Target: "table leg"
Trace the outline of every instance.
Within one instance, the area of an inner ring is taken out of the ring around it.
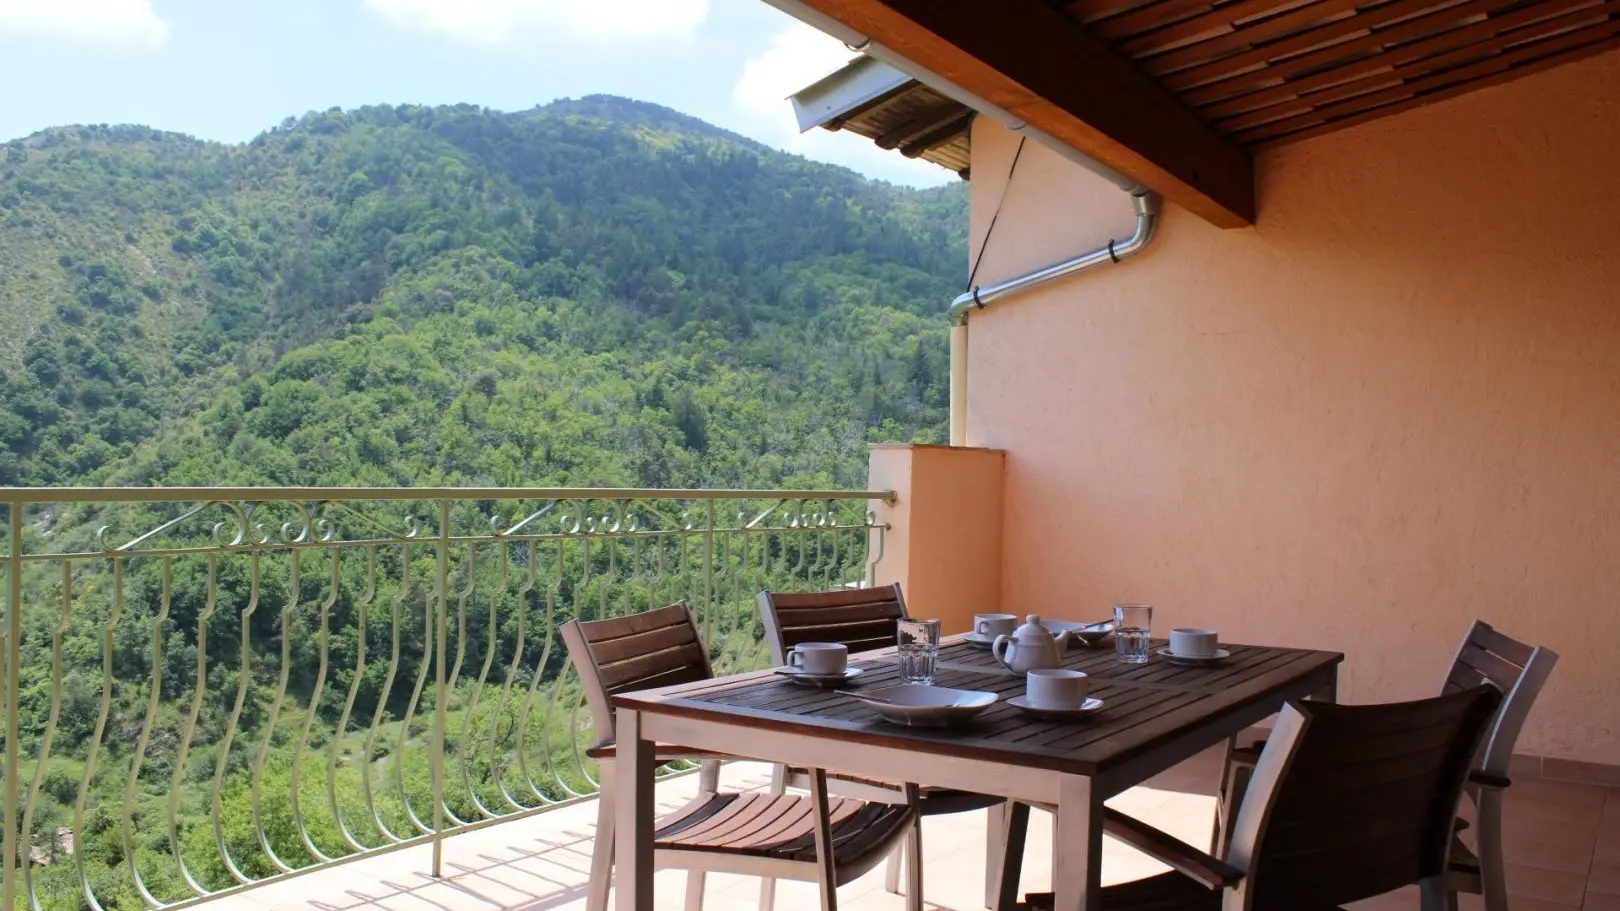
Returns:
[[[1065,775],[1059,779],[1057,815],[1054,822],[1055,828],[1054,911],[1097,911],[1100,907],[1100,876],[1102,861],[1103,803],[1088,776]]]
[[[654,911],[653,860],[654,810],[654,743],[641,737],[642,727],[638,711],[620,708],[615,718],[617,801],[615,885],[617,889],[616,911]]]
[[[1310,696],[1313,701],[1319,701],[1329,703],[1336,703],[1338,692],[1338,670],[1335,666],[1331,671],[1331,679],[1320,690]]]
[[[1010,801],[1002,805],[1001,815],[1003,824],[1000,842],[1003,850],[1002,857],[998,857],[985,904],[994,911],[1013,911],[1019,901],[1019,885],[1026,844],[1030,808],[1028,804]]]

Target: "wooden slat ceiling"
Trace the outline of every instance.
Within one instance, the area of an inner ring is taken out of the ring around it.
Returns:
[[[1209,0],[1074,0],[1056,4],[1069,18],[1160,82],[1230,140],[1243,147],[1258,148],[1295,141],[1377,118],[1620,46],[1620,0]]]
[[[970,157],[970,125],[974,111],[916,81],[912,80],[822,125],[829,130],[844,130],[871,139],[881,148],[899,151],[908,157],[924,159],[956,172],[965,179],[969,177]]]

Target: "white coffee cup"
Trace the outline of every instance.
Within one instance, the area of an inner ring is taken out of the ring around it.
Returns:
[[[1081,671],[1057,668],[1029,670],[1026,677],[1026,692],[1028,701],[1036,707],[1062,709],[1079,708],[1084,705],[1090,690],[1090,680],[1087,674]]]
[[[848,648],[841,643],[800,643],[791,649],[787,656],[789,666],[808,674],[823,675],[833,675],[843,673],[846,669],[848,658]]]
[[[1003,635],[1013,635],[1018,625],[1018,619],[1015,615],[999,613],[975,614],[974,632],[978,637],[991,639]]]
[[[1217,631],[1203,628],[1175,628],[1169,632],[1169,652],[1178,657],[1205,658],[1213,657],[1217,651],[1218,637]]]

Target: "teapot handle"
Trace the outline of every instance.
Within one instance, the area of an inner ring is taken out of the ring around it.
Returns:
[[[1005,667],[1007,665],[1006,654],[1014,640],[1010,636],[1003,634],[996,637],[991,647],[991,653],[994,658]]]

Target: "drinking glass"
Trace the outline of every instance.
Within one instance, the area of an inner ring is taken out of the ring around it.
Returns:
[[[1128,663],[1146,663],[1149,658],[1151,631],[1152,606],[1144,604],[1121,604],[1114,607],[1116,656],[1120,661]]]
[[[901,620],[898,625],[898,649],[901,678],[905,682],[931,685],[934,681],[941,636],[941,621],[937,619]]]

